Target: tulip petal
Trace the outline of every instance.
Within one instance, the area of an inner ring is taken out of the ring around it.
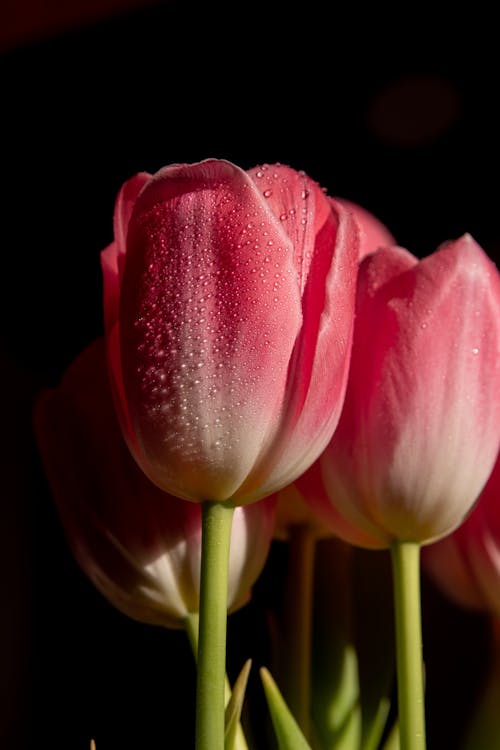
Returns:
[[[122,295],[120,336],[126,398],[141,452],[149,459],[140,463],[151,478],[173,494],[190,499],[225,500],[232,496],[248,474],[279,415],[290,357],[301,323],[301,311],[290,241],[249,175],[228,162],[208,160],[197,165],[167,167],[154,176],[139,195],[130,221]]]
[[[314,261],[310,267],[302,298],[303,326],[291,359],[290,376],[285,394],[283,414],[273,438],[273,445],[267,445],[262,464],[256,468],[251,482],[269,494],[290,483],[310,466],[326,446],[337,424],[342,406],[346,386],[351,345],[359,239],[357,227],[351,214],[339,205],[336,215],[332,209],[325,212],[320,207],[318,214],[325,217],[324,224],[320,227],[311,251]],[[315,194],[315,200],[329,202],[318,189]],[[250,483],[240,491],[252,494]]]
[[[479,589],[474,575],[465,555],[452,534],[436,543],[424,546],[422,550],[422,559],[423,567],[427,573],[446,595],[464,607],[483,609],[485,605],[484,599]]]
[[[125,183],[120,190],[115,203],[114,220],[114,241],[101,254],[101,263],[103,274],[103,280],[105,329],[108,333],[117,322],[118,318],[120,291],[120,281],[123,271],[123,267],[126,250],[126,237],[131,213],[139,192],[150,178],[148,173],[139,173]]]
[[[336,198],[336,201],[341,204],[354,215],[355,220],[360,228],[360,242],[359,259],[361,260],[368,255],[383,247],[394,246],[396,243],[394,237],[385,225],[375,216],[370,212],[361,206],[351,201],[344,199]]]

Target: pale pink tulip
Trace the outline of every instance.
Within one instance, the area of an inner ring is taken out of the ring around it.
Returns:
[[[198,611],[201,541],[201,506],[168,495],[151,483],[133,460],[122,438],[113,407],[106,369],[104,340],[99,340],[86,349],[65,372],[59,387],[41,392],[35,411],[36,435],[44,467],[69,544],[79,565],[101,593],[115,606],[130,617],[148,623],[181,628],[185,616]],[[275,511],[275,497],[270,497],[247,507],[235,509],[232,530],[229,567],[228,608],[231,612],[246,602],[251,588],[264,566],[272,537]]]
[[[478,496],[492,468],[500,444],[500,275],[492,262],[469,235],[445,244],[421,261],[397,246],[380,250],[365,259],[360,267],[354,340],[348,388],[343,412],[336,432],[320,460],[321,479],[328,501],[315,495],[310,501],[320,517],[346,540],[367,547],[388,547],[393,540],[428,542],[449,533],[461,523]],[[338,514],[350,525],[354,535],[335,525]]]
[[[230,501],[236,505],[253,502],[290,483],[318,457],[335,429],[344,397],[351,346],[359,232],[351,211],[326,197],[318,185],[304,174],[280,165],[257,167],[247,172],[226,161],[207,160],[197,164],[167,166],[153,176],[141,173],[125,184],[116,202],[114,243],[103,252],[105,318],[109,359],[116,404],[127,443],[141,468],[160,488],[191,501]]]
[[[461,605],[486,611],[500,618],[500,456],[471,513],[462,524],[451,534],[437,542],[426,547],[422,554],[423,567],[443,591],[451,598]]]

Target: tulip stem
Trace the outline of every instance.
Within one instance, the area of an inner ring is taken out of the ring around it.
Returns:
[[[315,539],[310,527],[305,525],[295,525],[290,528],[290,559],[287,584],[287,628],[290,659],[290,675],[287,691],[287,700],[292,713],[306,739],[310,740],[311,688],[311,638]]]
[[[395,610],[399,724],[400,746],[402,750],[425,750],[426,745],[425,734],[425,718],[423,676],[420,578],[420,544],[413,542],[405,542],[395,541],[391,547]]]
[[[228,574],[229,552],[232,520],[234,508],[224,503],[207,501],[202,504],[202,544],[200,590],[199,638],[198,642],[195,750],[224,750],[225,736],[225,678]]]
[[[187,615],[184,622],[186,631],[193,653],[195,660],[197,660],[198,652],[199,615],[199,613],[192,612]],[[236,731],[236,735],[233,747],[233,750],[248,750],[248,746],[246,740],[241,724],[239,723]],[[232,692],[229,680],[226,673],[225,680],[225,707],[230,702]]]

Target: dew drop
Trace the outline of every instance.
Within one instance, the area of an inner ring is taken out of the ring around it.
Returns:
[[[266,189],[263,193],[263,194],[265,198],[269,198],[272,194],[272,190],[270,189]]]

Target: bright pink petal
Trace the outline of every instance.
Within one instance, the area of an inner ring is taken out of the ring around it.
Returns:
[[[303,324],[291,361],[282,417],[277,427],[272,446],[268,445],[262,462],[243,490],[251,492],[251,483],[269,493],[290,483],[308,468],[324,449],[337,425],[345,393],[351,344],[359,241],[357,228],[349,212],[339,205],[336,214],[331,208],[325,212],[322,202],[329,203],[318,189],[313,197],[320,204],[315,213],[326,218],[315,238],[315,243],[308,251],[312,257],[302,299]]]
[[[289,167],[278,164],[274,165],[266,165],[251,169],[248,173],[254,181],[256,186],[261,192],[274,216],[280,221],[284,232],[292,243],[295,269],[301,295],[303,295],[315,254],[314,249],[317,236],[330,215],[329,205],[320,187],[303,172],[298,172]]]
[[[296,282],[292,245],[262,194],[246,173],[228,162],[208,160],[197,165],[167,167],[153,177],[139,195],[129,226],[125,271],[123,280],[120,334],[126,399],[142,454],[149,457],[144,469],[157,483],[174,494],[191,499],[227,499],[233,495],[249,473],[280,413],[290,357],[301,323],[300,300]]]

